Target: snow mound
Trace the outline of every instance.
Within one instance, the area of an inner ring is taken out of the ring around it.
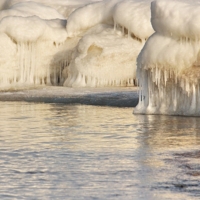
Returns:
[[[199,1],[172,1],[162,0],[152,2],[151,7],[151,19],[153,27],[156,32],[149,38],[139,55],[137,60],[138,66],[137,71],[141,89],[140,90],[140,101],[135,112],[138,113],[163,114],[178,115],[200,115],[200,92],[199,88],[200,70],[200,39],[199,41],[200,30],[198,22],[200,21],[200,6]]]

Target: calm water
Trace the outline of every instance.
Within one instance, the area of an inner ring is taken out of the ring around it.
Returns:
[[[60,199],[95,200],[100,199],[135,200],[142,199],[146,200],[179,199],[200,199],[200,118],[133,115],[133,108],[116,108],[78,105],[48,104],[16,102],[0,102],[0,199]]]

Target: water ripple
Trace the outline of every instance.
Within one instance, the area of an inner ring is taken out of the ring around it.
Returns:
[[[55,104],[27,103],[22,102],[0,102],[0,130],[0,199],[85,199],[89,200],[98,199],[136,200],[195,199],[200,198],[200,168],[198,163],[200,142],[200,118],[187,118],[183,117],[132,115],[132,108],[116,108],[92,106]]]

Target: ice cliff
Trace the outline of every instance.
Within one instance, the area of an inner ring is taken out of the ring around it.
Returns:
[[[155,32],[147,41],[144,47],[137,58],[137,71],[140,87],[140,101],[134,113],[164,114],[181,115],[200,115],[200,89],[199,91],[200,84],[199,80],[200,64],[200,1],[182,1],[161,0],[151,2],[151,22]]]

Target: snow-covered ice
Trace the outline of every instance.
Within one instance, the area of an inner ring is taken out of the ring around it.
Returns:
[[[200,20],[200,1],[182,1],[161,0],[151,2],[151,22],[155,32],[147,41],[139,55],[137,60],[138,66],[137,71],[141,90],[140,97],[140,101],[135,112],[138,113],[163,114],[182,115],[200,115],[200,100],[199,81],[200,77],[199,73],[200,59],[200,28],[199,24]]]
[[[51,0],[2,0],[0,6],[0,73],[0,90],[11,86],[20,85],[30,87],[38,85],[57,85],[69,87],[97,87],[134,86],[136,78],[136,59],[146,40],[153,32],[150,20],[150,1],[126,0],[123,1],[119,0],[62,0],[55,1]]]

